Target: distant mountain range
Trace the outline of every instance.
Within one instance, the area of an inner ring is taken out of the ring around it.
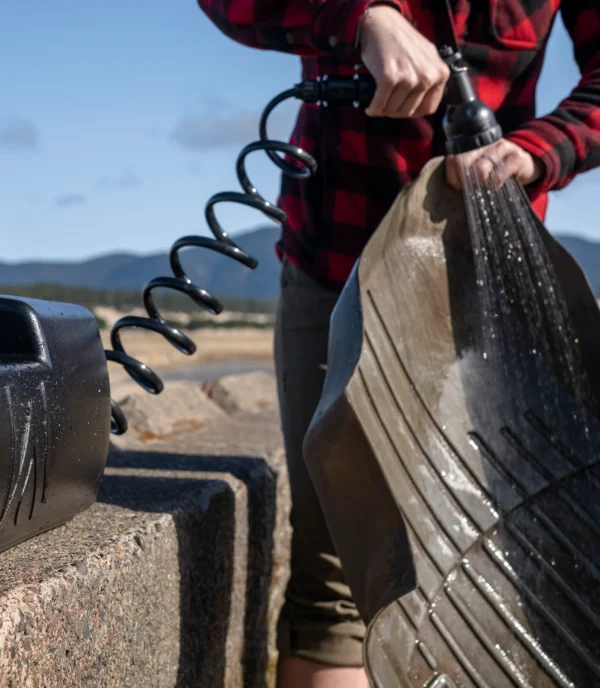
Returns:
[[[0,263],[0,286],[45,284],[53,283],[70,286],[112,290],[140,290],[150,279],[160,276],[172,276],[167,252],[144,255],[130,253],[113,253],[87,260],[74,262],[44,262]],[[280,233],[277,228],[266,227],[236,236],[235,240],[241,248],[258,260],[259,266],[253,271],[231,259],[204,248],[186,249],[180,253],[183,266],[192,281],[217,296],[253,300],[275,300],[278,294],[279,262],[275,253],[275,244]]]
[[[115,253],[79,262],[25,262],[17,264],[0,263],[0,285],[5,286],[57,283],[70,286],[114,290],[138,290],[153,277],[171,275],[167,253],[140,255],[126,253]],[[250,270],[232,260],[205,249],[192,249],[182,252],[184,267],[193,281],[215,295],[237,299],[272,300],[277,299],[279,284],[279,265],[274,248],[279,232],[277,228],[264,227],[235,237],[238,244],[260,262],[257,270]],[[568,235],[555,236],[578,262],[584,270],[596,295],[600,297],[600,243]]]

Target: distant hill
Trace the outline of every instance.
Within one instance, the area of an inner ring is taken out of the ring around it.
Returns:
[[[147,281],[156,276],[171,275],[167,253],[140,255],[124,253],[115,253],[80,262],[26,262],[18,264],[0,263],[0,285],[7,286],[57,283],[68,286],[112,290],[140,290]],[[232,260],[205,249],[190,249],[182,253],[184,267],[194,282],[216,295],[229,298],[262,301],[271,301],[277,299],[279,284],[279,264],[273,248],[280,232],[277,228],[266,227],[236,236],[236,242],[259,261],[258,269],[252,271]],[[586,273],[596,295],[600,297],[600,243],[569,235],[555,236],[579,263]]]
[[[167,252],[147,255],[138,255],[131,253],[115,253],[79,262],[46,262],[0,263],[0,283],[4,286],[58,283],[63,285],[111,290],[140,290],[148,280],[158,276],[171,276]],[[279,266],[274,247],[279,235],[279,229],[268,227],[235,236],[236,243],[259,261],[259,265],[255,270],[251,270],[233,260],[206,249],[187,249],[181,253],[184,268],[192,280],[203,288],[218,296],[256,300],[272,300],[277,298],[279,281]]]

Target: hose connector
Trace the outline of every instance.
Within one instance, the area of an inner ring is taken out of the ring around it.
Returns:
[[[376,87],[374,79],[370,74],[356,75],[352,77],[327,77],[306,80],[294,86],[294,97],[307,103],[342,104],[354,104],[367,107],[373,97]]]
[[[447,140],[446,147],[449,154],[454,155],[474,150],[493,143],[502,138],[502,130],[496,119],[494,112],[477,97],[473,88],[466,65],[462,61],[462,56],[457,51],[446,47],[439,52],[450,69],[450,76],[447,86],[446,98],[448,103],[443,121],[443,126]]]

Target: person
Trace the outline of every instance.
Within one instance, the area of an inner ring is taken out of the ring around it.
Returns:
[[[288,215],[276,248],[282,263],[281,286],[275,337],[275,354],[282,421],[292,494],[292,530],[291,574],[279,625],[278,685],[287,688],[356,688],[369,685],[362,665],[361,646],[365,628],[353,602],[302,456],[302,441],[317,404],[325,376],[329,319],[339,294],[363,248],[403,186],[415,178],[428,160],[445,152],[442,98],[449,73],[436,48],[447,41],[449,25],[468,66],[477,95],[495,112],[506,136],[488,149],[466,154],[464,162],[485,177],[490,171],[490,158],[502,161],[507,174],[517,177],[525,186],[535,212],[544,220],[550,191],[563,188],[577,175],[600,165],[600,0],[454,0],[450,3],[409,0],[198,0],[200,7],[219,30],[237,42],[255,48],[296,54],[301,57],[303,79],[371,72],[377,88],[369,107],[301,105],[291,140],[315,157],[320,167],[309,181],[282,177],[279,205]],[[550,115],[535,117],[535,91],[551,30],[559,13],[572,40],[582,79]],[[459,189],[462,183],[456,158],[446,160],[447,181]]]

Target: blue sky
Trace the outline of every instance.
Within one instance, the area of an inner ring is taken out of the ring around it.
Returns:
[[[145,253],[165,249],[180,235],[207,232],[202,211],[207,198],[219,190],[238,190],[234,172],[236,154],[243,144],[256,138],[259,113],[271,96],[300,79],[298,58],[243,48],[220,34],[199,10],[194,0],[172,3],[161,0],[105,0],[93,3],[76,0],[37,1],[4,3],[0,33],[0,58],[4,76],[0,98],[0,220],[4,238],[0,260],[81,258],[119,249]],[[597,204],[600,173],[595,171],[579,178],[569,189],[553,195],[547,224],[552,231],[567,231],[600,240]],[[539,113],[550,111],[575,85],[580,75],[572,59],[569,39],[559,21],[554,32],[538,95]],[[278,171],[261,155],[248,164],[252,179],[264,195],[275,200],[279,184]],[[221,210],[219,216],[234,235],[264,222],[261,214],[234,207]],[[288,106],[271,133],[286,138],[294,118],[295,106]],[[181,131],[189,145],[181,146]]]

